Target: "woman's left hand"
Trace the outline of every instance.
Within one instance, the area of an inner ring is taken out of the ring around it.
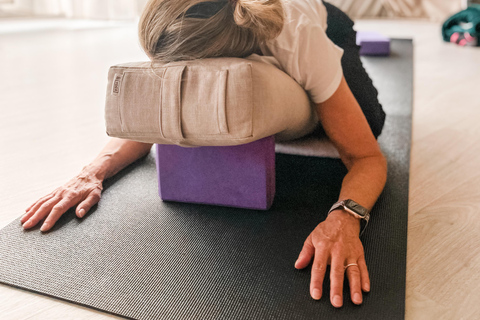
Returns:
[[[343,210],[336,210],[331,212],[327,219],[318,225],[307,238],[295,264],[296,269],[304,269],[314,257],[311,273],[310,293],[313,299],[319,300],[322,295],[323,282],[327,265],[331,265],[330,272],[330,280],[331,284],[330,295],[330,300],[333,306],[338,308],[343,305],[343,291],[344,275],[346,271],[349,284],[352,302],[358,305],[362,303],[363,299],[362,290],[366,292],[370,292],[370,282],[367,268],[364,256],[364,249],[359,237],[360,225],[360,221],[352,215]],[[346,265],[352,265],[345,269]]]

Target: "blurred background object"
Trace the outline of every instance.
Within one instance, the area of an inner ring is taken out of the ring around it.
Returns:
[[[461,46],[476,46],[480,45],[478,40],[480,36],[480,4],[471,2],[467,2],[467,8],[449,17],[444,23],[442,27],[442,36],[444,41],[455,43]]]
[[[469,6],[476,5],[480,6],[480,0],[463,0],[463,4],[462,5],[464,9],[468,8]]]
[[[0,0],[0,17],[57,17],[81,19],[126,20],[135,19],[139,15],[147,0]],[[345,11],[352,18],[417,18],[435,21],[443,21],[449,16],[465,8],[470,3],[480,2],[480,0],[360,0],[330,0],[329,2]]]
[[[356,0],[330,0],[329,2],[340,8],[352,18],[376,18],[380,17],[389,18],[419,18],[434,21],[442,21],[452,14],[461,10],[465,4],[465,0],[364,0],[360,1]]]

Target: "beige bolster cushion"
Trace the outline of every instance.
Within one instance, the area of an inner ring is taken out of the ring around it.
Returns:
[[[255,55],[245,58],[218,58],[184,61],[161,64],[146,62],[129,63],[113,66],[109,71],[105,115],[107,133],[109,136],[150,143],[173,144],[184,146],[223,146],[245,144],[274,134],[277,141],[293,140],[313,131],[318,122],[313,106],[303,88],[288,75],[275,66],[274,61]]]

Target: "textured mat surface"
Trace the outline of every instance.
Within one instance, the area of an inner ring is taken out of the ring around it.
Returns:
[[[404,319],[408,195],[412,84],[412,45],[410,40],[394,40],[392,44],[392,56],[388,58],[367,58],[363,60],[380,93],[380,98],[388,113],[386,126],[379,140],[389,162],[388,183],[372,213],[372,220],[363,238],[372,284],[372,292],[365,296],[363,306],[352,305],[346,287],[344,308],[336,310],[326,298],[315,302],[309,295],[310,269],[296,271],[294,264],[304,240],[317,224],[324,219],[327,211],[338,195],[345,169],[339,160],[280,154],[276,155],[277,192],[273,206],[269,212],[167,202],[162,202],[158,196],[153,152],[105,183],[103,198],[97,207],[82,220],[76,218],[73,211],[66,213],[50,233],[42,234],[37,227],[30,231],[23,231],[18,219],[0,231],[0,282],[52,296],[126,317],[141,319]],[[327,280],[324,288],[329,292]]]

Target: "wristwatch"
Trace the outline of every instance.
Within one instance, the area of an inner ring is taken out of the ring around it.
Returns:
[[[360,235],[362,235],[367,225],[370,218],[370,211],[356,202],[350,199],[346,200],[342,200],[335,203],[331,208],[328,213],[329,215],[333,211],[341,208],[348,212],[357,218],[361,220],[361,230]]]

